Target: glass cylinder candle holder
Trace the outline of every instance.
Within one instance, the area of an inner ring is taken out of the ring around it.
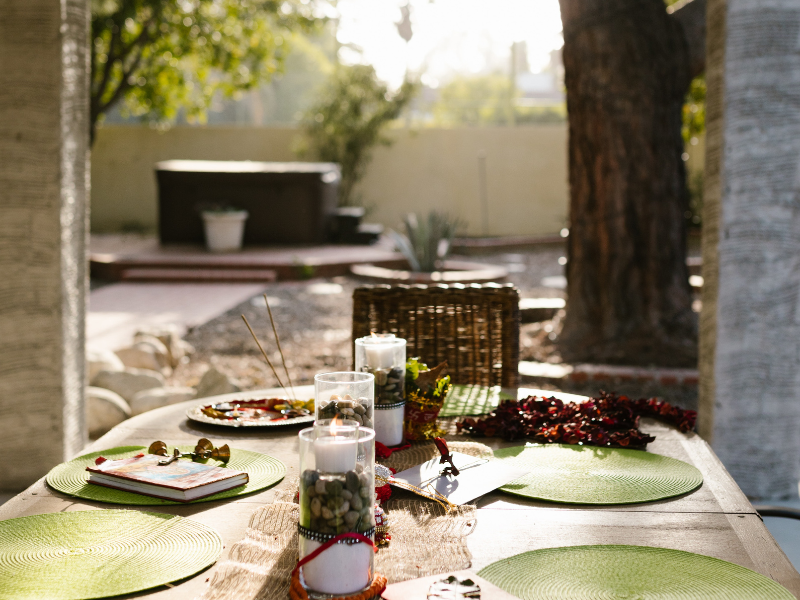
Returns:
[[[373,414],[374,396],[374,377],[371,373],[348,372],[334,372],[315,375],[315,420],[320,420],[337,418],[357,421],[360,426],[371,428],[374,426]]]
[[[406,340],[391,334],[375,334],[355,340],[355,371],[371,373],[375,378],[374,400],[376,441],[388,446],[395,446],[402,443],[405,405]]]
[[[313,427],[302,430],[299,434],[300,481],[299,492],[300,512],[298,529],[299,533],[299,553],[301,560],[338,535],[351,532],[360,534],[374,541],[375,525],[374,506],[375,502],[374,473],[374,430],[362,428],[353,420],[318,420]],[[301,581],[311,598],[326,598],[356,594],[370,586],[374,575],[374,551],[371,545],[353,538],[342,538],[301,567]]]

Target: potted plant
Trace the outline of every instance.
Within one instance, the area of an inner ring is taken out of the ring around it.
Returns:
[[[212,252],[229,252],[241,250],[242,246],[245,223],[249,215],[247,211],[224,205],[209,205],[201,208],[200,212],[203,220],[207,249]]]

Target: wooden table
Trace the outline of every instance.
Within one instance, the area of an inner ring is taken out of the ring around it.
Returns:
[[[522,552],[546,547],[593,544],[636,544],[684,550],[724,559],[762,573],[788,588],[796,596],[800,595],[800,576],[762,523],[759,516],[707,444],[694,433],[687,434],[646,419],[641,428],[657,437],[648,450],[693,464],[703,473],[704,483],[697,491],[674,499],[639,505],[596,507],[561,505],[529,501],[498,492],[480,498],[477,529],[466,539],[473,556],[473,569],[478,570],[496,560]],[[184,412],[198,401],[191,401],[155,410],[125,421],[87,448],[87,452],[128,445],[147,445],[158,438],[170,445],[193,443],[202,436],[231,446],[266,453],[282,460],[287,466],[287,476],[298,475],[298,426],[272,429],[238,430],[199,424],[187,420]],[[276,490],[287,484],[286,480],[274,488],[236,500],[163,507],[129,507],[134,509],[182,515],[217,529],[226,545],[220,560],[224,560],[232,544],[243,538],[250,516],[257,507],[272,500]],[[65,496],[52,490],[41,480],[0,507],[0,519],[55,512],[104,509],[113,506]],[[163,587],[134,597],[190,599],[202,593],[214,567],[174,586]],[[219,399],[273,396],[280,392],[273,390],[223,396]],[[496,449],[508,445],[500,440],[479,440]],[[313,396],[313,386],[298,388],[299,396]],[[521,398],[535,392],[529,389],[519,389]],[[542,392],[570,399],[575,396]]]

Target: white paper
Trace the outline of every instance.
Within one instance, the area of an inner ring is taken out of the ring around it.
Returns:
[[[460,472],[458,476],[440,476],[441,471],[450,463],[441,464],[439,456],[426,462],[396,474],[394,480],[424,489],[429,494],[434,488],[454,504],[465,504],[527,474],[530,470],[522,468],[509,466],[505,461],[481,459],[454,451],[451,455]]]

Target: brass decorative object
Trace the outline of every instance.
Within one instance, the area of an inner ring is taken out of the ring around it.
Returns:
[[[167,465],[181,458],[190,458],[195,462],[206,460],[210,458],[226,463],[230,461],[230,447],[226,444],[218,448],[214,446],[212,442],[206,438],[201,438],[195,447],[194,452],[184,454],[177,448],[174,449],[172,455],[170,455],[166,444],[162,441],[156,441],[151,444],[148,449],[148,453],[168,457],[158,462],[159,465]]]
[[[148,451],[149,454],[168,456],[168,452],[167,445],[162,441],[155,441],[149,446]]]

